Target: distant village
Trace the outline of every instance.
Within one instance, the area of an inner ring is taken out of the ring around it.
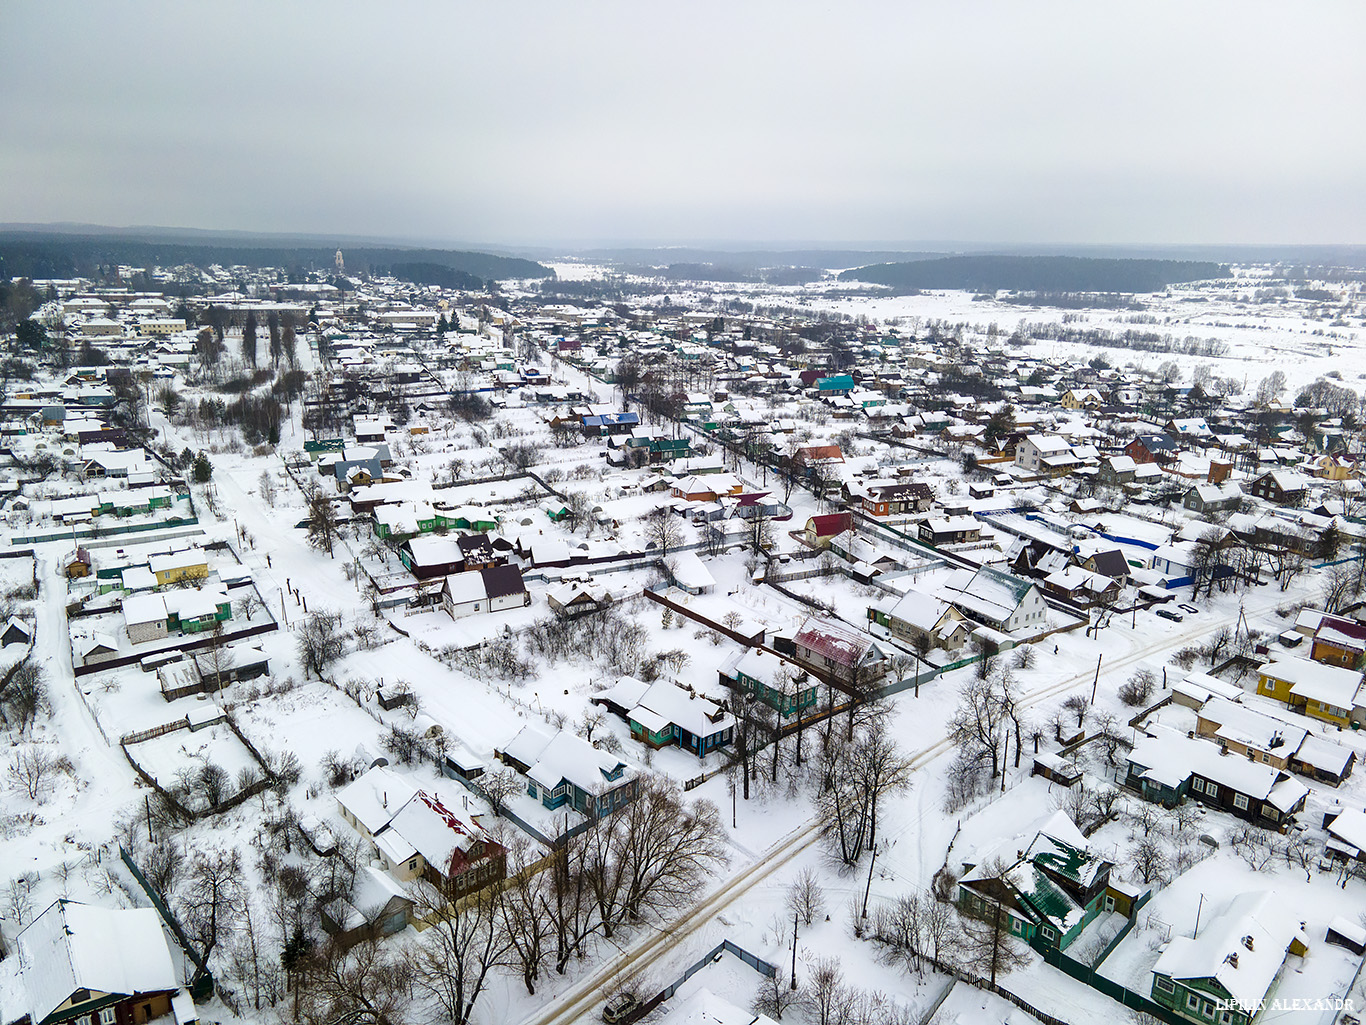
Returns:
[[[845,289],[669,281],[578,299],[538,280],[454,289],[350,269],[341,250],[330,268],[120,267],[97,279],[16,280],[32,307],[6,341],[0,448],[0,726],[8,740],[0,821],[0,1025],[100,1025],[328,1017],[386,992],[395,1024],[414,1000],[445,1021],[925,1022],[982,999],[1011,1021],[1356,1022],[1366,999],[1366,799],[1354,769],[1366,749],[1366,524],[1360,285],[1334,280],[1277,292],[1271,267],[1172,288],[1143,314],[1101,306],[1106,322],[990,296],[991,311],[955,319],[908,296],[904,315],[860,316]],[[1246,380],[1222,325],[1265,317],[1334,369],[1308,379],[1280,355]],[[1206,325],[1176,320],[1190,306],[1217,308]]]

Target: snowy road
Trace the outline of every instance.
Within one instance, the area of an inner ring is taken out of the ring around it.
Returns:
[[[522,1025],[563,1025],[584,1019],[620,980],[644,972],[679,947],[719,915],[820,840],[819,822],[813,819],[766,848],[759,860],[744,868],[662,930],[654,930],[586,976],[536,1014],[524,1020]],[[1238,615],[1215,617],[1202,614],[1200,623],[1178,633],[1167,636],[1151,647],[1141,647],[1102,666],[1102,677],[1129,669],[1140,662],[1174,652],[1237,622]],[[1075,673],[1029,693],[1021,703],[1028,708],[1093,682],[1094,670]],[[920,771],[952,749],[947,735],[912,754],[912,767]],[[1251,597],[1244,605],[1249,616],[1273,611],[1286,598],[1279,591]],[[894,834],[900,836],[919,826],[929,810],[922,803],[917,816]]]

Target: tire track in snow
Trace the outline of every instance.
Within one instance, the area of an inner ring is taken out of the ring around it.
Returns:
[[[820,823],[814,819],[771,845],[760,859],[745,868],[676,919],[666,923],[618,955],[612,957],[585,978],[573,984],[565,994],[553,999],[549,1008],[523,1020],[522,1025],[568,1025],[588,1015],[592,1007],[603,999],[602,991],[616,980],[645,968],[680,945],[709,922],[716,915],[820,840]],[[1141,647],[1103,667],[1107,674],[1185,645],[1205,635],[1237,623],[1238,615],[1205,621],[1153,647]],[[1092,679],[1095,671],[1079,672],[1022,697],[1021,707],[1032,707]],[[909,760],[913,770],[923,769],[953,746],[947,735],[913,754]],[[899,838],[913,826],[919,829],[930,809],[922,807],[918,816],[894,835]],[[1246,602],[1244,610],[1255,615],[1276,607],[1278,598],[1254,606]]]

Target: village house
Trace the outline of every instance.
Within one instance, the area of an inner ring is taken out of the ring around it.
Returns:
[[[808,545],[818,548],[828,548],[832,538],[852,529],[852,513],[846,512],[818,515],[807,519],[802,538]]]
[[[1014,937],[1065,951],[1097,916],[1115,908],[1115,897],[1109,894],[1109,877],[1113,864],[1094,851],[1064,811],[1057,811],[1027,833],[990,844],[963,863],[963,872],[958,883],[957,903],[968,914],[991,922],[999,910],[1002,923]]]
[[[1303,805],[1309,790],[1282,770],[1266,764],[1228,755],[1215,746],[1157,726],[1153,735],[1138,740],[1128,755],[1124,785],[1149,800],[1173,807],[1187,797],[1266,828],[1283,831]]]
[[[1202,514],[1237,509],[1242,505],[1243,493],[1238,484],[1234,483],[1224,484],[1200,484],[1190,487],[1182,498],[1183,508]]]
[[[917,535],[920,542],[930,545],[960,544],[981,541],[981,525],[974,517],[970,516],[929,517],[920,523]]]
[[[630,677],[623,677],[611,688],[591,697],[592,703],[604,706],[626,720],[633,738],[655,749],[675,745],[700,758],[714,750],[731,744],[735,725],[734,717],[723,707],[690,689],[685,689],[670,681],[661,680],[648,684]]]
[[[452,619],[488,612],[496,612],[530,605],[531,599],[523,580],[520,567],[504,565],[447,575],[440,592],[440,600],[443,608]]]
[[[808,676],[799,666],[786,662],[776,654],[757,648],[747,648],[728,655],[717,670],[721,684],[733,690],[752,695],[786,717],[815,705],[818,696],[816,680]]]
[[[505,851],[481,826],[478,814],[470,814],[464,806],[454,811],[435,794],[417,788],[386,766],[375,766],[338,792],[337,803],[343,819],[371,842],[382,859],[385,871],[402,883],[421,878],[448,891],[448,896],[459,897],[505,878]]]
[[[1021,440],[1016,452],[1015,464],[1036,474],[1047,476],[1064,476],[1081,465],[1082,460],[1073,455],[1072,446],[1066,439],[1056,435],[1032,434]]]
[[[864,689],[886,673],[886,656],[879,646],[868,638],[832,620],[807,617],[792,639],[794,660],[820,678]]]
[[[1351,774],[1355,761],[1355,752],[1350,748],[1319,738],[1306,728],[1219,696],[1212,696],[1202,704],[1197,713],[1197,736],[1211,740],[1234,755],[1309,777],[1336,786]]]
[[[1361,669],[1366,658],[1366,624],[1342,617],[1324,614],[1320,619],[1314,632],[1310,656],[1311,660],[1327,665],[1350,669]]]
[[[864,486],[860,498],[861,508],[866,514],[879,517],[895,516],[926,512],[933,506],[934,494],[926,484],[915,482],[889,482],[875,481]],[[854,490],[851,486],[851,496]]]
[[[149,559],[148,567],[155,577],[157,586],[162,587],[188,580],[193,581],[203,580],[208,574],[208,559],[204,549],[190,548],[183,551],[154,556]]]
[[[1279,506],[1302,506],[1308,498],[1309,479],[1300,474],[1290,470],[1277,469],[1265,472],[1253,480],[1248,487],[1248,494]]]
[[[1124,454],[1131,458],[1135,464],[1168,463],[1178,456],[1178,446],[1170,437],[1160,434],[1143,434],[1134,438],[1125,446]]]
[[[1260,1015],[1284,970],[1287,955],[1302,956],[1308,952],[1307,938],[1296,924],[1296,914],[1270,891],[1251,891],[1237,894],[1224,912],[1213,918],[1196,937],[1174,936],[1153,965],[1152,1000],[1192,1022],[1226,1025],[1248,1025]]]
[[[196,1019],[192,1001],[181,989],[159,915],[154,908],[111,909],[60,899],[32,920],[17,937],[21,1007],[31,1025],[95,1025],[141,1025],[172,1013],[174,1000],[177,1023],[188,1025]]]
[[[990,566],[982,566],[978,570],[964,569],[954,571],[942,587],[940,594],[943,599],[953,605],[969,619],[1005,633],[1028,629],[1032,632],[1041,632],[1047,626],[1047,606],[1038,587],[1031,582]]]
[[[1283,702],[1289,707],[1307,715],[1338,726],[1361,725],[1366,723],[1366,709],[1359,698],[1363,677],[1362,671],[1324,664],[1301,657],[1273,661],[1260,667],[1257,693]]]
[[[525,726],[496,756],[527,777],[527,795],[539,800],[547,810],[567,806],[593,820],[604,817],[624,807],[639,794],[640,774],[625,761],[566,730],[560,730],[551,737],[536,726]]]
[[[969,626],[961,612],[953,606],[933,595],[912,589],[900,598],[884,606],[870,606],[867,611],[870,622],[884,626],[894,638],[917,650],[920,643],[928,643],[930,649],[941,648],[952,653],[961,650],[969,635]]]

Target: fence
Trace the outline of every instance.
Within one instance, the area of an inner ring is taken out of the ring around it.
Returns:
[[[121,859],[166,924],[171,930],[185,954],[195,966],[196,971],[189,985],[190,995],[197,1000],[206,1000],[212,996],[214,985],[213,977],[205,960],[191,943],[160,893],[143,874],[128,851],[120,845],[119,851]]]
[[[226,644],[234,641],[267,633],[278,629],[278,624],[273,620],[265,624],[216,636],[207,632],[200,635],[200,639],[190,640],[185,637],[178,638],[178,643],[172,647],[185,651],[209,647],[216,643]],[[139,663],[150,654],[155,654],[159,652],[142,652],[73,667],[73,673],[77,677]]]
[[[144,730],[131,732],[122,736],[119,741],[120,745],[128,745],[135,744],[167,734],[189,728],[188,719],[182,719]]]
[[[639,1021],[665,1001],[671,999],[682,985],[698,972],[727,952],[732,954],[767,978],[773,978],[777,972],[777,967],[763,960],[728,940],[724,940],[688,967],[678,979],[662,989],[633,1012],[627,1020],[631,1022]]]
[[[51,533],[26,536],[13,536],[10,541],[11,545],[32,544],[63,540],[111,538],[111,543],[118,544],[127,543],[121,538],[114,535],[124,535],[164,529],[172,527],[193,526],[199,523],[197,516],[169,517],[157,522],[122,526],[117,530],[89,528],[80,529],[68,528]]]

